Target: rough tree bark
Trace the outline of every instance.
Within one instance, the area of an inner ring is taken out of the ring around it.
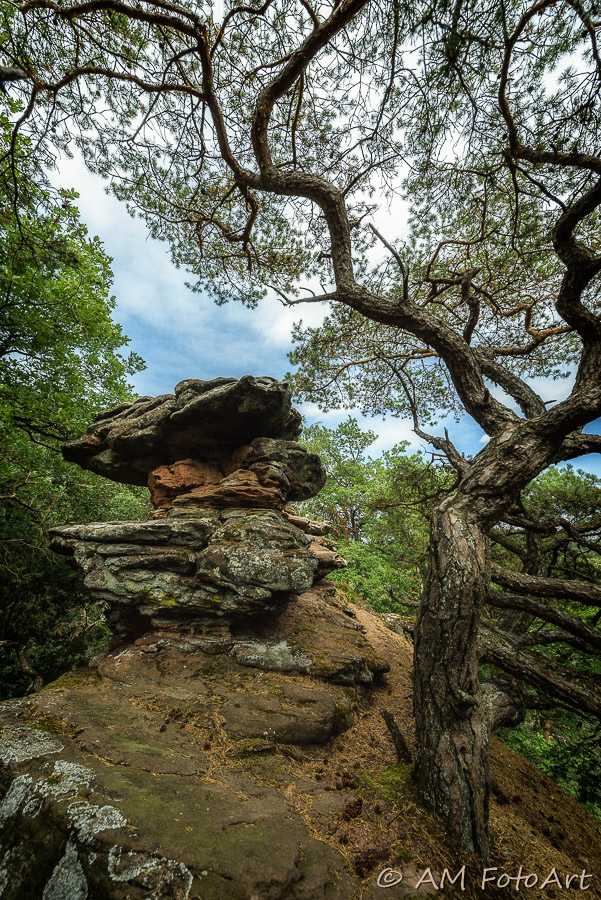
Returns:
[[[505,514],[523,487],[550,464],[562,441],[561,428],[551,432],[547,426],[549,412],[531,419],[500,428],[487,446],[464,472],[458,490],[435,509],[431,521],[429,566],[416,626],[414,670],[414,704],[417,744],[415,778],[427,802],[445,818],[450,830],[466,848],[488,858],[489,737],[493,723],[477,676],[480,657],[479,631],[483,606],[490,592],[490,569],[486,531]],[[513,645],[494,660],[512,675],[523,671],[524,664],[533,677],[537,670],[535,654],[520,650],[521,667],[515,663],[517,648]],[[563,699],[576,696],[566,688],[567,673],[548,672],[535,683],[548,689],[551,684]],[[558,581],[519,574],[511,586],[540,583],[549,590],[551,580],[557,588]],[[598,710],[598,697],[582,689],[575,691],[587,710]],[[578,402],[565,400],[567,419],[578,412]],[[495,567],[495,580],[503,581],[503,573]],[[491,643],[488,631],[488,640],[483,641],[488,651]]]
[[[429,569],[417,622],[414,661],[414,706],[418,752],[415,769],[416,780],[427,802],[444,815],[452,832],[459,837],[465,848],[488,856],[488,803],[489,743],[488,726],[478,675],[478,627],[488,581],[486,541],[476,517],[469,496],[446,498],[432,515]]]
[[[488,626],[480,631],[480,638],[484,659],[501,668],[509,674],[524,679],[547,695],[574,706],[601,720],[601,687],[599,680],[586,671],[579,671],[531,651],[521,645],[519,641],[506,632]]]

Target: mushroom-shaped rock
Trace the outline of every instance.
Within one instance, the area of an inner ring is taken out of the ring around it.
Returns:
[[[301,416],[291,405],[291,393],[288,384],[269,377],[245,376],[241,379],[221,378],[205,381],[193,379],[180,382],[172,395],[139,398],[132,403],[125,403],[97,415],[85,435],[64,445],[63,455],[80,466],[117,481],[145,486],[150,473],[158,467],[190,458],[209,463],[223,458],[240,446],[249,444],[257,436],[293,441],[300,435]]]
[[[134,627],[145,627],[159,619],[178,628],[209,620],[239,619],[283,608],[290,597],[307,590],[329,572],[346,564],[324,536],[329,527],[294,514],[287,503],[312,497],[324,486],[326,475],[320,459],[293,440],[300,429],[300,415],[291,407],[289,386],[268,377],[180,382],[173,395],[141,399],[98,415],[86,435],[63,446],[64,457],[110,478],[137,484],[148,483],[155,511],[153,521],[69,526],[52,529],[52,549],[67,556],[83,576],[92,597],[109,605],[109,620],[123,637]]]

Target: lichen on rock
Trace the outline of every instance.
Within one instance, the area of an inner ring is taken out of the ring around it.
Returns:
[[[329,754],[329,745],[355,725],[359,701],[368,708],[371,690],[387,668],[332,584],[321,582],[284,605],[277,615],[254,616],[245,621],[216,619],[202,628],[151,630],[37,693],[0,711],[0,761],[1,765],[0,896],[4,900],[130,900],[202,897],[206,900],[347,900],[359,896],[360,885],[340,851],[317,838],[287,793],[292,775],[280,765],[307,753]],[[325,807],[339,811],[347,800],[326,794]],[[322,661],[325,646],[335,661],[327,672]],[[323,623],[323,629],[306,627],[309,622]],[[27,732],[42,739],[23,740]],[[2,889],[2,866],[6,873],[6,886]],[[53,736],[38,729],[52,727]],[[35,859],[33,870],[24,860]]]
[[[138,400],[98,415],[85,436],[64,446],[65,457],[116,480],[148,484],[155,513],[148,521],[72,525],[52,530],[52,547],[81,571],[91,597],[104,603],[115,640],[104,656],[30,698],[8,704],[0,715],[0,893],[2,900],[130,900],[201,897],[205,900],[348,900],[360,887],[340,851],[316,839],[299,812],[270,776],[253,777],[248,755],[326,746],[354,724],[357,705],[348,688],[367,692],[388,669],[323,577],[344,563],[326,537],[328,525],[298,515],[289,503],[316,495],[326,480],[321,460],[297,443],[301,416],[291,407],[289,386],[270,378],[182,382],[172,395]]]
[[[78,855],[76,845],[68,841],[64,856],[60,859],[44,889],[42,900],[87,900],[89,895],[87,880]]]
[[[187,626],[217,617],[228,619],[258,615],[281,608],[291,595],[307,590],[330,571],[346,564],[331,546],[320,542],[328,527],[295,515],[288,502],[314,496],[326,481],[321,459],[292,440],[300,431],[300,416],[291,406],[289,385],[272,379],[247,377],[239,379],[190,380],[177,385],[174,395],[140,399],[100,414],[84,436],[63,446],[65,457],[111,478],[136,483],[147,481],[156,511],[153,521],[66,526],[52,530],[52,549],[67,556],[84,575],[85,584],[93,598],[109,605],[109,624],[122,638],[137,629],[172,621]]]

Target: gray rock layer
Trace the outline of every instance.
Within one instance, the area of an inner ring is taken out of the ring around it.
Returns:
[[[345,564],[335,550],[317,542],[278,511],[265,509],[211,509],[189,506],[166,518],[154,521],[66,526],[52,530],[52,549],[69,557],[85,577],[85,584],[93,598],[105,602],[114,611],[113,622],[119,619],[118,611],[135,611],[141,616],[179,619],[192,616],[201,619],[216,617],[239,617],[276,608],[293,593],[301,593],[330,571]]]

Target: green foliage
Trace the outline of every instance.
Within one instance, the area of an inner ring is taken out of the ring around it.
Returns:
[[[6,155],[10,141],[13,107],[0,111],[0,319],[0,421],[47,439],[72,437],[84,428],[93,412],[119,401],[128,392],[127,377],[145,366],[135,352],[124,358],[118,351],[129,341],[110,317],[116,301],[110,294],[111,277],[110,262],[97,238],[90,239],[73,203],[77,195],[71,191],[53,191],[25,157],[24,140],[19,140],[11,162]],[[15,196],[15,165],[18,191]]]
[[[220,302],[236,297],[253,306],[270,285],[285,301],[318,284],[337,307],[320,329],[297,329],[298,392],[325,406],[340,402],[375,412],[412,413],[417,429],[440,408],[468,411],[493,439],[472,462],[460,490],[474,501],[474,522],[505,513],[517,492],[551,460],[569,454],[565,436],[597,416],[598,299],[592,280],[599,272],[599,196],[592,177],[600,171],[599,57],[592,13],[580,3],[477,2],[309,4],[286,0],[231,9],[219,27],[214,7],[188,0],[142,5],[90,0],[76,14],[49,0],[40,0],[15,14],[9,4],[1,10],[5,58],[26,71],[38,105],[22,124],[41,150],[67,146],[75,132],[89,167],[111,178],[114,192],[148,220],[153,235],[169,239],[174,257]],[[366,478],[361,455],[331,459],[331,509],[339,540],[347,543],[352,587],[382,609],[392,579],[401,591],[425,562],[423,526],[428,506],[452,478],[419,462],[371,461],[378,489],[371,490]],[[548,411],[521,379],[563,376],[582,359],[572,398]],[[395,195],[402,177],[408,233],[379,236],[371,220],[384,194]],[[544,556],[554,568],[596,574],[581,541],[571,538]],[[533,537],[505,529],[500,524],[499,551],[537,571]],[[484,383],[484,377],[512,396],[529,419],[535,441],[519,443],[527,430]],[[449,620],[444,646],[427,648],[442,667],[458,632]],[[462,468],[447,440],[432,439]],[[436,712],[443,730],[449,725],[442,702]],[[447,814],[448,801],[434,796],[435,805]],[[417,484],[408,502],[405,486]]]
[[[11,162],[6,153],[10,139],[10,119],[19,109],[9,99],[0,114],[0,425],[0,664],[2,668],[1,698],[23,693],[39,675],[46,682],[80,661],[107,637],[100,607],[90,605],[81,578],[48,548],[48,528],[65,523],[142,517],[148,504],[143,492],[104,480],[64,463],[59,451],[60,440],[82,432],[95,411],[132,396],[126,377],[144,366],[137,354],[122,357],[119,351],[128,341],[111,317],[115,302],[110,293],[110,262],[96,237],[90,240],[73,204],[74,192],[52,191],[41,172],[24,155],[24,141],[18,140]]]
[[[562,467],[551,466],[524,490],[520,502],[521,512],[540,529],[534,533],[517,527],[493,530],[493,536],[498,542],[493,544],[493,556],[505,566],[528,571],[535,565],[539,571],[557,578],[569,578],[598,584],[601,578],[601,478],[568,466]],[[529,712],[525,722],[515,728],[499,730],[499,735],[507,744],[521,753],[601,818],[601,727],[597,721],[574,710],[553,707],[547,713]],[[601,675],[601,659],[598,654],[566,642],[542,643],[546,631],[553,631],[554,626],[540,619],[518,613],[505,616],[504,626],[523,632],[526,640],[542,639],[537,652],[578,671],[580,678],[598,682]],[[550,598],[546,603],[598,630],[601,610],[559,598]]]
[[[302,443],[322,457],[328,473],[327,484],[317,497],[303,503],[303,513],[331,522],[338,552],[346,558],[349,567],[330,576],[355,600],[368,602],[376,611],[414,612],[413,607],[403,608],[403,601],[418,601],[427,565],[428,543],[428,522],[433,503],[453,487],[454,475],[448,470],[428,463],[420,453],[408,457],[404,444],[374,460],[367,452],[377,437],[373,431],[363,431],[351,416],[332,430],[318,424],[305,429]],[[553,576],[599,580],[599,556],[595,551],[601,526],[601,479],[569,467],[550,467],[523,492],[522,503],[524,514],[535,521],[549,526],[550,532],[541,536],[542,562]],[[601,764],[599,753],[601,735],[599,723],[572,710],[553,708],[545,715],[529,713],[526,721],[518,727],[497,732],[504,741],[555,780],[601,818]],[[540,646],[539,652],[597,678],[601,673],[601,658],[562,642]],[[507,529],[503,534],[504,546],[494,544],[494,557],[506,566],[522,568],[530,546],[523,529]],[[586,535],[588,547],[568,538],[558,541],[556,526],[562,519]],[[568,601],[554,600],[562,610],[589,623],[594,617],[590,609]],[[541,621],[534,619],[526,626],[529,631],[541,630]],[[483,666],[481,676],[484,682],[492,677],[490,666]]]
[[[416,602],[419,598],[427,564],[428,520],[432,502],[451,486],[453,480],[447,470],[427,463],[421,454],[405,455],[406,444],[399,444],[376,460],[365,453],[377,437],[372,431],[362,431],[354,417],[349,417],[333,430],[317,424],[306,428],[302,440],[309,449],[320,454],[329,476],[326,485],[319,495],[303,504],[305,514],[325,519],[332,525],[338,551],[348,561],[348,567],[331,576],[354,598],[365,600],[377,611],[402,609],[403,601]]]
[[[302,321],[293,325],[292,340],[295,345],[288,359],[298,370],[288,375],[297,394],[314,402],[324,411],[342,408],[360,408],[365,414],[399,416],[411,414],[413,404],[422,421],[432,421],[442,408],[451,413],[463,409],[445,371],[444,365],[430,350],[416,350],[416,338],[397,328],[381,325],[342,305],[336,305],[320,326],[304,327]],[[396,376],[392,361],[407,359],[410,366],[412,395],[410,402],[403,385],[407,386],[407,380]]]
[[[259,14],[252,6],[239,10],[219,28],[213,6],[189,1],[171,6],[170,27],[126,3],[108,11],[103,3],[91,4],[77,17],[48,14],[43,2],[19,16],[5,3],[1,21],[7,59],[62,89],[40,93],[36,102],[44,113],[24,124],[42,143],[67,146],[74,131],[91,168],[111,177],[112,190],[146,218],[154,235],[169,240],[176,260],[200,279],[199,284],[222,300],[233,297],[252,304],[265,293],[266,283],[294,295],[301,279],[316,274],[324,285],[331,280],[326,223],[304,199],[297,200],[292,191],[253,192],[252,255],[241,238],[249,217],[248,195],[223,157],[207,105],[198,40],[189,36],[190,23],[207,35],[213,61],[212,74],[230,151],[239,165],[254,173],[258,169],[250,137],[251,113],[262,90],[312,32],[315,16],[323,22],[338,5],[320,1],[312,12],[295,0],[277,0]],[[346,191],[358,275],[364,275],[366,251],[376,243],[366,216],[395,192],[406,171],[405,194],[411,206],[412,237],[395,247],[408,265],[410,281],[419,283],[428,255],[441,239],[462,237],[461,246],[443,246],[433,276],[483,263],[485,288],[492,306],[503,313],[537,289],[534,323],[548,322],[548,281],[555,276],[548,256],[551,212],[548,192],[536,191],[529,169],[506,160],[507,125],[498,106],[499,80],[507,38],[523,16],[523,4],[489,1],[477,4],[403,3],[365,4],[339,34],[335,31],[274,108],[269,136],[271,158],[279,171],[323,174]],[[538,147],[595,152],[599,122],[590,34],[585,12],[576,4],[551,4],[528,21],[513,61],[509,91],[517,127]],[[395,261],[372,272],[370,288],[393,299],[401,289]],[[585,180],[580,169],[550,177],[547,188],[562,198]],[[442,288],[438,313],[452,322],[458,308]],[[95,70],[78,80],[63,77],[71,70]],[[487,216],[486,241],[479,241],[481,223]],[[148,84],[164,84],[165,91],[143,90]],[[519,189],[519,202],[512,202],[514,184]],[[102,79],[98,66],[115,75]],[[496,315],[495,326],[504,328],[503,316]],[[515,315],[507,327],[515,332]]]
[[[550,534],[542,539],[542,549],[549,572],[557,577],[574,578],[597,583],[601,578],[601,478],[568,465],[562,468],[551,466],[537,478],[523,495],[524,508],[530,517],[541,524],[555,525]],[[558,520],[564,522],[563,537],[556,532]],[[570,527],[577,530],[570,534]]]
[[[0,436],[0,643],[2,676],[0,682],[0,698],[22,694],[31,684],[32,678],[20,665],[17,653],[21,650],[32,668],[46,683],[80,662],[105,642],[108,634],[99,605],[91,603],[81,577],[68,566],[63,558],[48,549],[50,527],[64,523],[144,518],[148,510],[147,491],[113,483],[64,462],[54,450],[35,444],[17,429],[5,426]]]
[[[575,797],[601,820],[601,758],[599,754],[601,739],[601,725],[567,710],[553,710],[547,718],[537,713],[529,713],[525,722],[513,729],[499,729],[499,736],[510,746],[560,784],[562,788]]]
[[[516,526],[497,527],[491,531],[493,559],[506,567],[528,572],[536,572],[559,579],[568,579],[597,584],[601,582],[601,478],[568,465],[564,467],[550,466],[523,491],[519,503],[519,511],[535,528],[531,530]],[[582,673],[589,672],[593,678],[601,676],[601,659],[598,654],[587,652],[586,646],[564,642],[544,643],[544,633],[557,627],[541,619],[516,612],[507,614],[503,621],[504,626],[527,634],[526,639],[534,642],[538,637],[542,638],[538,651],[562,664],[575,667]],[[598,630],[601,619],[601,609],[558,597],[547,599],[546,603]]]

